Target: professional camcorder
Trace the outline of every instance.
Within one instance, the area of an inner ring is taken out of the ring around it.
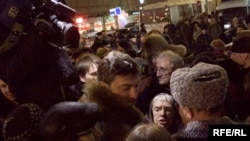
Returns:
[[[72,19],[75,15],[76,11],[65,4],[64,0],[1,0],[0,3],[0,54],[10,49],[14,46],[20,43],[20,39],[30,33],[30,31],[41,36],[43,38],[50,44],[57,47],[65,47],[74,48],[78,46],[79,40],[79,33],[77,28],[74,24]]]

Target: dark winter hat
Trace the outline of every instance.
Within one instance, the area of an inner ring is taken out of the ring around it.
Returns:
[[[191,64],[191,66],[193,66],[201,62],[212,64],[216,64],[217,57],[215,53],[209,51],[205,51],[205,52],[200,53],[193,57]]]
[[[191,68],[184,68],[178,69],[172,73],[170,81],[170,85],[171,93],[178,104],[192,108],[203,110],[201,109],[208,109],[223,104],[225,100],[228,84],[228,79],[226,71],[221,67],[218,65],[209,64],[201,62],[197,64]]]
[[[98,121],[99,117],[99,109],[97,104],[93,103],[71,102],[62,102],[52,106],[44,115],[41,120],[40,125],[40,130],[43,137],[48,140],[58,140],[73,136],[80,132],[88,130],[90,128]]]
[[[223,50],[224,52],[225,48],[225,44],[223,40],[219,39],[215,39],[211,41],[213,42],[210,43],[210,45],[215,51],[219,51]]]
[[[102,32],[98,32],[97,31],[96,36],[98,36],[102,35]]]
[[[15,108],[6,118],[3,125],[3,131],[4,141],[28,141],[37,140],[41,137],[38,137],[39,133],[39,123],[42,116],[43,110],[39,109],[41,108],[35,104],[29,103],[25,103]]]
[[[243,37],[239,38],[233,42],[232,51],[232,52],[241,53],[250,53],[250,36],[245,36],[247,37]]]

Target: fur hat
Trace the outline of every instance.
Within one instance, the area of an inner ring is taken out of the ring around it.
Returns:
[[[169,46],[170,48],[168,49],[178,54],[183,57],[187,54],[187,50],[186,46],[179,44],[177,45],[171,45]]]
[[[224,41],[223,41],[220,39],[214,39],[210,44],[211,47],[216,51],[225,50],[225,45]]]
[[[246,37],[242,37],[235,40],[232,47],[232,52],[241,53],[250,53],[250,36],[244,36]]]
[[[41,120],[40,125],[40,130],[43,137],[48,140],[57,140],[62,139],[73,136],[80,132],[85,131],[92,127],[99,119],[99,108],[97,104],[93,103],[70,102],[69,102],[62,102],[52,106],[44,115]]]
[[[217,106],[224,103],[227,91],[228,83],[228,79],[226,71],[221,67],[217,65],[210,64],[204,63],[202,62],[197,64],[191,68],[184,68],[178,69],[172,73],[170,81],[170,85],[171,93],[178,104],[197,109],[208,109]]]
[[[157,55],[161,52],[168,49],[169,47],[168,43],[163,36],[159,35],[153,35],[149,36],[146,40],[142,49],[142,53],[144,57],[145,58],[149,59],[150,58]]]
[[[102,57],[103,59],[105,55],[106,55],[108,51],[107,49],[103,47],[99,47],[96,52],[96,55],[102,59]]]
[[[17,107],[8,115],[4,121],[3,126],[3,131],[4,141],[28,141],[37,140],[39,139],[38,134],[39,136],[39,123],[43,113],[43,111],[40,107],[35,104],[31,103],[26,103]]]

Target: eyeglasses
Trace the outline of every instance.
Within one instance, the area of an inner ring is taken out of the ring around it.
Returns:
[[[155,72],[161,73],[159,74],[171,73],[172,71],[172,69],[170,69],[159,67],[161,68],[157,68],[156,67]]]

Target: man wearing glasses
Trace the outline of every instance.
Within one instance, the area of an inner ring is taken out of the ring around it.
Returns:
[[[156,77],[158,78],[159,82],[159,84],[163,86],[165,90],[165,92],[170,94],[170,90],[169,86],[170,82],[170,78],[173,71],[179,68],[180,68],[184,67],[184,63],[183,58],[179,55],[171,51],[165,51],[161,53],[157,56],[156,63]]]

